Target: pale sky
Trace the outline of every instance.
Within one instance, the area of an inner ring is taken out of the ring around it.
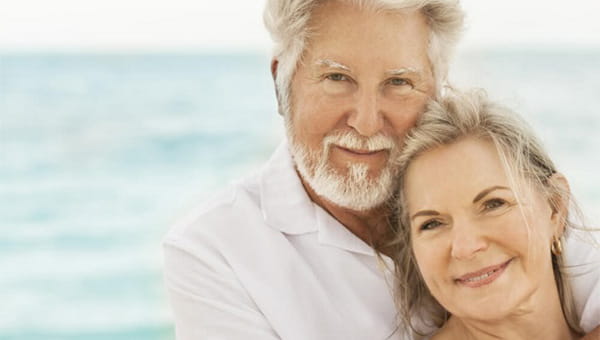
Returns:
[[[262,25],[261,11],[265,0],[93,0],[0,0],[0,50],[196,50],[251,50],[268,51],[270,44],[269,38]],[[547,0],[463,0],[462,4],[467,13],[467,33],[463,41],[463,46],[526,45],[587,45],[600,46],[600,21],[596,18],[600,10],[600,2],[596,0],[575,0],[571,1]]]

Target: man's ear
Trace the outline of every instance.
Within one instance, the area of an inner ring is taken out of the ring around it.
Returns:
[[[277,76],[278,60],[275,58],[274,57],[271,61],[271,72],[273,80],[275,81]]]
[[[273,58],[271,62],[271,72],[274,84],[275,92],[278,105],[278,111],[280,115],[283,115],[283,112],[279,96],[279,92],[276,79],[277,81],[278,63],[279,63],[277,59]]]
[[[559,238],[563,235],[566,225],[570,199],[570,189],[568,181],[561,173],[554,173],[548,180],[551,187],[557,189],[556,191],[551,193],[551,197],[548,198],[552,209],[552,213],[551,220],[556,227],[555,230],[555,236]]]

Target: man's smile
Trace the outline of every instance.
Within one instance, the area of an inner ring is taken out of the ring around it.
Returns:
[[[337,145],[335,145],[335,147],[343,151],[353,155],[360,156],[370,156],[375,155],[386,152],[388,150],[386,149],[373,150],[363,149],[354,149],[341,146]]]

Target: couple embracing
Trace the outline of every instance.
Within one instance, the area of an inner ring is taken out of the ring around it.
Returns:
[[[164,240],[166,280],[174,313],[177,339],[477,339],[600,339],[600,249],[591,242],[582,242],[577,235],[588,232],[575,223],[568,181],[553,163],[533,133],[517,115],[477,90],[462,92],[445,86],[449,58],[463,28],[463,12],[455,0],[268,0],[265,11],[265,23],[276,45],[271,69],[287,137],[262,170],[233,185],[175,225]],[[574,274],[571,268],[587,268]]]

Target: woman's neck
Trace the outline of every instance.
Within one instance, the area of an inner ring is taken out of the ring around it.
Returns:
[[[449,339],[472,340],[502,339],[511,340],[571,340],[578,339],[577,335],[570,329],[564,317],[556,287],[553,281],[551,287],[541,287],[537,292],[533,294],[510,315],[500,320],[481,320],[452,316],[436,336],[431,340],[444,340]],[[545,288],[551,291],[542,293]]]
[[[538,316],[535,321],[532,314],[532,318],[527,317],[511,318],[495,323],[490,322],[486,323],[475,321],[461,320],[457,320],[459,324],[456,328],[456,332],[453,332],[453,336],[447,339],[476,340],[485,340],[489,339],[500,340],[532,340],[536,339],[545,340],[574,340],[579,338],[571,331],[563,317],[559,318],[548,318],[546,315]]]

